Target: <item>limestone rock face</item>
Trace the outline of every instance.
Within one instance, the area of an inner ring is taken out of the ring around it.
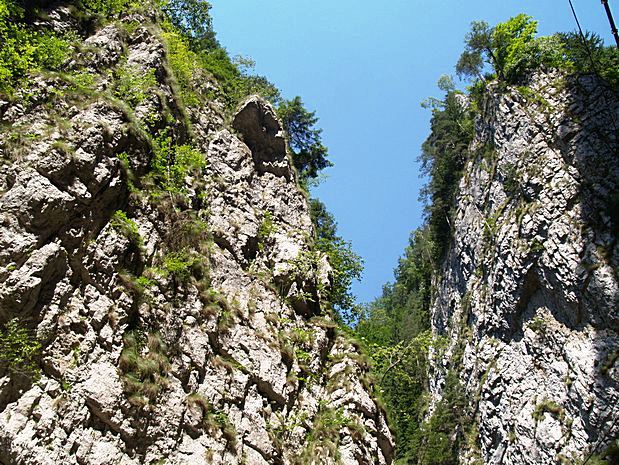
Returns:
[[[459,378],[465,388],[479,432],[475,445],[462,452],[463,463],[524,464],[579,463],[595,450],[601,451],[619,434],[619,368],[616,363],[619,347],[618,229],[619,154],[619,95],[593,76],[569,78],[554,74],[535,76],[526,94],[514,89],[494,93],[487,99],[475,144],[492,148],[468,163],[460,187],[454,226],[454,243],[448,255],[433,311],[434,333],[448,336],[453,343],[444,359],[435,360],[431,386],[435,398],[440,397],[451,353],[456,350],[463,352]]]
[[[3,465],[234,464],[391,464],[393,441],[382,411],[373,400],[365,362],[351,342],[339,332],[320,301],[332,273],[324,257],[313,249],[313,229],[306,198],[298,187],[288,157],[282,127],[269,104],[255,97],[245,101],[227,126],[220,102],[215,100],[183,109],[167,68],[168,50],[154,19],[133,15],[91,32],[82,51],[76,51],[70,72],[95,75],[87,95],[75,84],[53,75],[39,77],[29,84],[28,97],[0,103],[2,125],[0,177],[0,322],[18,317],[42,344],[39,379],[0,372],[0,461]],[[187,171],[172,189],[153,188],[152,162],[166,133],[190,145],[203,158],[202,168]],[[157,82],[144,95],[127,97],[129,105],[119,103],[124,91],[113,81],[121,68],[129,69],[135,81],[150,73]],[[194,76],[204,89],[216,86],[208,76]],[[68,16],[66,9],[50,12],[50,21]]]

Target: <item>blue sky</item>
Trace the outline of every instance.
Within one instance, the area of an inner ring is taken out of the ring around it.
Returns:
[[[435,83],[442,74],[450,74],[463,48],[463,39],[472,20],[486,20],[492,25],[522,12],[539,19],[539,34],[574,30],[576,26],[567,0],[387,0],[383,2],[360,0],[212,0],[214,26],[221,44],[233,55],[249,56],[256,61],[256,73],[265,75],[289,98],[300,95],[309,111],[315,109],[334,167],[325,171],[328,177],[313,193],[325,202],[337,219],[339,232],[365,260],[364,277],[353,289],[361,302],[370,301],[381,293],[382,285],[393,279],[393,269],[407,244],[410,231],[422,224],[422,208],[417,198],[423,183],[416,160],[429,130],[430,111],[420,108],[420,102],[429,96],[441,97]],[[600,34],[608,43],[612,43],[606,16],[599,0],[573,0],[582,27]],[[609,0],[618,21],[619,0]]]

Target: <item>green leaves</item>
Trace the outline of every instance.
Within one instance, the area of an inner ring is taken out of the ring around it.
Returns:
[[[205,0],[160,0],[160,6],[162,10],[168,17],[176,29],[178,29],[190,42],[194,49],[213,49],[219,46],[215,38],[210,14],[211,4]]]
[[[525,70],[524,63],[526,63],[528,44],[534,40],[538,23],[530,16],[523,14],[519,14],[506,22],[497,24],[492,31],[492,38],[491,45],[492,53],[491,55],[495,69],[502,76],[509,82],[514,82],[521,76]]]
[[[425,202],[425,212],[430,231],[433,244],[433,251],[432,256],[437,267],[440,263],[446,252],[451,239],[450,217],[461,172],[468,155],[468,147],[474,136],[474,114],[467,102],[465,96],[454,90],[447,92],[442,102],[433,109],[433,115],[431,121],[431,133],[422,146],[421,162],[424,173],[429,176],[429,180],[422,192],[422,198]]]
[[[456,65],[456,72],[462,78],[485,81],[484,71],[488,65],[500,81],[515,84],[519,83],[531,72],[542,67],[562,69],[568,71],[595,72],[614,86],[619,82],[619,52],[616,47],[604,47],[603,42],[598,35],[587,33],[582,37],[576,33],[561,33],[550,36],[536,38],[538,22],[528,15],[520,14],[491,28],[485,21],[475,21],[471,23],[471,29],[465,38],[465,48]]]
[[[503,23],[497,24],[493,29],[484,21],[475,21],[471,23],[471,29],[465,38],[466,47],[456,66],[456,71],[459,76],[467,78],[474,77],[481,80],[485,79],[482,74],[485,63],[490,64],[500,79],[511,82],[517,79],[523,71],[523,64],[527,55],[528,44],[533,41],[537,30],[537,22],[527,15],[520,14]]]
[[[128,103],[132,106],[136,106],[144,102],[152,89],[156,87],[157,83],[154,69],[152,68],[145,72],[137,66],[132,66],[124,65],[118,69],[118,78],[115,91],[116,96]]]
[[[133,219],[128,218],[125,212],[117,210],[113,215],[110,221],[110,226],[121,233],[123,235],[133,244],[140,249],[143,247],[143,240],[139,232],[138,226]]]
[[[32,72],[41,69],[58,69],[68,55],[69,49],[69,42],[51,32],[31,30],[24,22],[24,10],[13,0],[0,0],[0,58],[0,92],[11,93],[16,83],[27,76]]]
[[[308,180],[317,178],[320,171],[333,165],[328,159],[328,150],[322,143],[321,134],[323,130],[315,127],[318,120],[314,112],[307,111],[300,97],[298,96],[291,100],[283,101],[277,109],[277,113],[283,124],[289,138],[289,145],[292,152],[294,165],[298,172],[302,185],[307,186]]]
[[[322,202],[313,198],[310,202],[310,211],[316,230],[316,248],[327,255],[330,264],[333,269],[333,281],[328,296],[328,301],[340,312],[340,316],[346,321],[353,317],[350,311],[354,308],[355,300],[350,290],[353,280],[360,278],[363,268],[362,259],[352,250],[352,246],[338,235],[335,221]]]
[[[199,174],[206,164],[205,159],[201,152],[188,145],[177,145],[172,142],[172,138],[165,133],[161,133],[158,137],[153,140],[153,157],[151,161],[152,174],[159,187],[166,191],[174,193],[185,193],[185,177],[191,174]]]
[[[0,368],[6,368],[11,375],[22,375],[30,378],[37,379],[40,375],[40,370],[36,360],[39,355],[41,349],[41,345],[32,332],[25,328],[18,318],[14,318],[6,323],[4,330],[0,329]]]
[[[113,15],[117,15],[131,8],[137,7],[141,4],[135,0],[81,0],[82,6],[88,11],[92,13],[100,14],[106,17]]]

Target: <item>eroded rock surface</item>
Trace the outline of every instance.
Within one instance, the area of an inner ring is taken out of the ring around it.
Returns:
[[[619,159],[618,141],[619,95],[593,76],[566,79],[562,75],[548,74],[535,77],[527,98],[516,89],[489,94],[475,144],[492,148],[467,164],[460,186],[455,223],[455,241],[448,255],[433,312],[433,330],[452,339],[450,351],[463,350],[460,378],[466,390],[479,431],[475,446],[464,451],[463,463],[530,464],[579,463],[595,450],[601,451],[619,434],[619,369],[616,364],[619,348],[618,225]],[[449,355],[442,362],[437,360],[431,386],[434,394],[440,396]]]
[[[390,464],[393,442],[382,411],[371,398],[365,363],[356,348],[339,332],[321,304],[321,291],[329,287],[330,269],[324,258],[312,248],[313,230],[305,195],[299,190],[286,151],[282,128],[271,106],[256,97],[243,102],[228,128],[217,100],[184,109],[168,74],[166,48],[153,18],[134,15],[94,31],[73,61],[74,72],[89,72],[97,76],[87,96],[55,76],[40,77],[30,84],[28,101],[1,102],[0,231],[0,318],[3,323],[14,317],[24,321],[42,343],[41,378],[32,383],[5,373],[0,378],[0,462],[5,465],[136,464]],[[187,172],[176,191],[155,189],[149,175],[157,137],[168,134],[198,150],[206,163],[200,170]],[[119,103],[110,67],[125,66],[139,75],[152,72],[157,86],[128,106]],[[205,88],[215,88],[210,77],[198,77]],[[49,13],[52,19],[68,15],[66,9]]]

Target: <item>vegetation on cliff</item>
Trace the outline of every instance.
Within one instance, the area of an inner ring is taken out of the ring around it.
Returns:
[[[361,275],[361,260],[338,234],[335,219],[318,199],[309,201],[315,228],[314,248],[327,255],[334,270],[328,302],[345,321],[352,322],[372,357],[377,384],[391,416],[391,422],[398,439],[398,463],[433,465],[457,464],[459,447],[465,442],[476,443],[469,406],[458,380],[460,350],[454,351],[441,400],[428,417],[429,351],[440,354],[446,342],[430,332],[430,311],[433,295],[433,282],[440,274],[442,263],[450,247],[453,231],[452,223],[458,185],[466,162],[479,153],[470,148],[487,85],[499,89],[520,85],[524,93],[529,75],[543,68],[558,68],[566,72],[597,73],[615,87],[619,81],[619,54],[591,33],[583,37],[573,33],[536,38],[537,22],[524,14],[492,27],[482,21],[473,23],[455,72],[470,81],[468,92],[458,91],[450,78],[441,79],[439,87],[445,93],[442,99],[430,99],[427,104],[432,111],[431,133],[422,147],[421,163],[428,180],[424,193],[426,220],[423,226],[411,234],[409,244],[395,271],[395,282],[384,287],[382,296],[355,314],[350,282]],[[179,204],[188,203],[185,179],[204,170],[204,160],[193,144],[187,109],[216,99],[228,112],[249,95],[256,93],[273,103],[287,131],[291,154],[301,187],[307,189],[330,164],[315,113],[307,110],[299,96],[287,101],[265,77],[252,74],[252,60],[230,57],[213,32],[208,2],[199,0],[162,0],[156,4],[122,0],[83,0],[73,3],[83,27],[114,21],[123,12],[151,8],[163,18],[161,34],[165,44],[171,80],[179,89],[178,114],[152,119],[142,131],[152,150],[151,170],[139,179],[131,171],[131,153],[119,154],[134,195],[149,195],[164,204],[169,197],[179,225],[177,237],[169,238],[168,254],[138,277],[127,276],[127,284],[138,297],[160,276],[170,277],[179,289],[188,278],[198,280],[204,288],[202,300],[226,312],[228,304],[210,294],[201,251],[190,247],[207,234],[202,218],[176,213]],[[126,109],[141,104],[154,88],[155,73],[140,74],[124,63],[110,73],[112,84],[94,89],[105,77],[68,66],[71,50],[83,45],[79,36],[53,32],[40,24],[42,2],[0,0],[0,91],[7,99],[28,98],[28,81],[41,73],[53,73],[64,85],[55,91],[80,94],[97,92]],[[138,406],[155,400],[165,382],[168,362],[156,332],[125,338],[123,353],[124,388]],[[22,325],[10,320],[0,331],[0,370],[36,375],[39,344]],[[125,212],[117,210],[110,225],[122,233],[139,250],[143,245],[137,226]],[[198,82],[205,75],[215,80],[217,86],[200,86]],[[267,237],[272,229],[266,213],[262,237]],[[174,125],[174,117],[187,117],[186,124]],[[478,147],[474,150],[491,152],[492,147]],[[220,321],[222,331],[229,314]],[[142,357],[149,345],[150,357]],[[198,194],[197,203],[206,201]]]
[[[212,26],[209,2],[202,0],[163,0],[140,2],[133,0],[79,0],[68,3],[51,17],[45,1],[0,0],[0,97],[6,100],[30,102],[32,98],[46,98],[50,107],[66,101],[100,100],[121,108],[149,147],[151,160],[148,172],[135,173],[135,154],[130,150],[117,154],[125,170],[133,201],[150,198],[170,221],[178,222],[179,230],[175,237],[165,238],[167,254],[156,263],[140,266],[140,276],[124,276],[125,284],[138,298],[162,276],[171,276],[178,287],[189,279],[200,281],[202,287],[209,287],[203,241],[210,236],[205,225],[207,200],[203,182],[197,182],[197,192],[190,194],[186,181],[188,177],[199,179],[208,162],[197,147],[192,127],[191,112],[216,102],[229,116],[246,97],[257,93],[274,105],[287,133],[292,164],[296,169],[299,187],[307,191],[312,184],[318,182],[321,170],[331,166],[315,113],[306,109],[300,97],[285,100],[277,88],[264,77],[253,74],[252,59],[230,56],[218,41]],[[133,14],[153,20],[147,26],[155,31],[165,48],[165,78],[173,88],[173,103],[158,94],[158,72],[154,67],[146,71],[124,59],[103,69],[93,69],[89,63],[74,60],[80,51],[88,54],[89,46],[83,39],[89,31],[115,25],[128,37],[140,26],[136,20],[130,20]],[[336,222],[323,203],[316,199],[309,199],[316,236],[310,239],[316,252],[327,256],[333,269],[331,287],[322,294],[324,308],[343,314],[353,308],[354,300],[350,290],[352,281],[361,275],[362,263],[349,244],[337,234]],[[139,255],[143,245],[128,205],[127,211],[117,210],[110,224],[130,240]],[[140,123],[134,110],[151,98],[162,99],[162,114],[151,114]],[[22,349],[31,352],[37,347],[31,332],[23,332],[2,350],[9,353],[15,343],[23,342]],[[58,86],[42,97],[32,94],[38,78],[53,78]],[[9,141],[22,144],[22,134],[14,134]],[[21,364],[30,372],[34,361],[29,358]],[[58,148],[69,153],[75,149],[58,143]],[[192,204],[199,209],[197,214],[187,207]],[[16,333],[7,325],[7,337]]]
[[[536,37],[537,22],[529,16],[521,14],[493,27],[482,21],[473,22],[465,40],[465,49],[456,66],[456,73],[470,83],[466,91],[457,90],[451,78],[444,75],[439,82],[439,88],[445,93],[442,99],[430,98],[422,104],[432,111],[430,135],[423,144],[420,159],[427,181],[421,196],[425,205],[425,224],[411,234],[409,243],[394,272],[395,281],[384,286],[382,296],[360,310],[356,333],[364,341],[373,360],[373,369],[396,436],[396,464],[450,465],[459,463],[459,450],[475,450],[477,440],[472,400],[466,398],[459,380],[463,343],[456,342],[449,363],[441,398],[429,416],[428,361],[430,352],[439,359],[447,342],[438,334],[430,335],[430,309],[435,291],[433,285],[440,277],[453,237],[453,219],[460,180],[467,160],[492,155],[493,146],[471,146],[475,132],[475,122],[483,110],[485,97],[488,87],[495,93],[515,88],[526,94],[534,93],[525,86],[535,72],[558,69],[565,75],[576,73],[595,73],[615,88],[619,83],[619,53],[615,47],[606,47],[596,34],[561,33],[546,37]]]

